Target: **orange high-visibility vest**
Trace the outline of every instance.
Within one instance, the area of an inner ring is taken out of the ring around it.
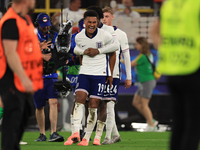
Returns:
[[[32,80],[33,86],[34,91],[36,91],[43,88],[43,80],[42,76],[43,72],[43,61],[37,35],[36,34],[35,29],[32,23],[31,18],[27,15],[25,16],[26,20],[21,17],[14,11],[12,7],[6,12],[6,13],[0,21],[0,72],[0,79],[4,76],[7,67],[7,63],[3,48],[1,36],[2,26],[4,22],[10,19],[16,19],[16,23],[18,28],[19,36],[17,48],[17,52],[25,72],[28,77]],[[18,76],[14,72],[14,83],[17,89],[22,92],[25,92],[25,89],[22,84]],[[28,20],[28,25],[27,23]]]

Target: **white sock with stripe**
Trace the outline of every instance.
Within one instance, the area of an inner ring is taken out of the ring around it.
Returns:
[[[97,139],[101,140],[101,138],[105,124],[106,123],[99,120],[97,121],[97,125],[96,132],[95,139]]]
[[[81,123],[83,116],[84,104],[79,103],[75,103],[74,114],[73,112],[74,116],[73,114],[74,120],[74,133],[79,132],[81,124]]]
[[[114,109],[115,103],[112,101],[111,101],[107,103],[107,112],[106,127],[106,134],[105,138],[111,139],[111,134],[115,121],[115,114]]]
[[[97,120],[97,108],[88,108],[89,112],[89,114],[87,120],[87,125],[86,132],[84,137],[89,143],[89,140],[95,125]]]

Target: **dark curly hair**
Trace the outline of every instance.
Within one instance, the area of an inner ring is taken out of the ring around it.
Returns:
[[[84,14],[84,19],[86,19],[88,17],[96,17],[98,20],[98,15],[96,11],[92,10],[87,10]]]
[[[92,10],[96,11],[99,17],[99,19],[103,19],[104,17],[102,9],[98,6],[88,6],[90,7],[86,8],[86,10]]]

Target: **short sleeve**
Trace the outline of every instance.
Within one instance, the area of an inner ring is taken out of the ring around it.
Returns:
[[[16,24],[16,19],[10,19],[6,21],[5,21],[2,27],[2,31],[1,35],[2,39],[6,39],[17,40],[19,39],[19,35],[18,28]]]
[[[141,54],[136,57],[136,62],[139,66],[140,65],[144,63],[146,58],[145,59],[146,56],[142,54]]]

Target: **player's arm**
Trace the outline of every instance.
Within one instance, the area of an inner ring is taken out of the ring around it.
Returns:
[[[77,55],[84,55],[84,51],[86,50],[83,50],[77,43],[74,49],[74,53]]]
[[[2,42],[4,49],[5,54],[7,62],[10,68],[13,72],[14,73],[18,76],[25,89],[25,91],[29,93],[33,93],[33,86],[31,81],[26,74],[23,67],[18,54],[17,51],[19,37],[18,30],[16,23],[16,19],[15,22],[11,22],[8,21],[7,23],[5,22],[2,28]],[[15,33],[18,35],[18,38],[16,38],[15,34],[13,36],[13,33]],[[14,27],[12,24],[14,23]]]
[[[116,60],[116,52],[111,52],[113,53],[109,53],[110,57],[109,62],[110,66],[111,76],[113,75],[113,72]]]
[[[106,83],[109,82],[111,88],[113,80],[113,72],[115,64],[116,58],[116,52],[113,52],[108,54],[110,55],[109,63],[111,74],[111,76],[107,76]]]
[[[78,36],[76,34],[75,39],[75,41],[76,45],[74,49],[74,54],[79,55],[84,55],[85,48],[84,50],[79,43],[80,43],[79,40]]]
[[[106,31],[104,31],[105,36],[104,38],[108,41],[106,41],[104,46],[100,48],[95,50],[96,49],[91,50],[91,53],[94,53],[90,55],[95,56],[97,54],[104,54],[111,53],[116,51],[120,48],[119,46],[119,42],[117,38],[117,35],[113,33],[113,34],[110,33]]]
[[[121,47],[124,58],[124,62],[126,71],[126,75],[127,77],[125,81],[125,87],[126,89],[130,87],[132,84],[131,68],[130,54],[129,49],[128,41],[127,36],[125,32],[123,32],[120,38],[120,42],[119,40]]]
[[[118,50],[119,48],[119,42],[117,38],[117,36],[118,35],[114,34],[113,33],[111,41],[108,42],[111,43],[103,47],[98,49],[98,50],[100,54],[104,54],[114,52]]]
[[[90,48],[89,48],[85,50],[81,49],[81,47],[79,46],[76,47],[76,54],[79,55],[87,55],[91,57],[93,57],[97,55],[98,54],[105,54],[114,52],[119,49],[119,42],[117,38],[116,34],[111,35],[109,32],[105,31],[103,32],[105,32],[105,36],[107,40],[105,45],[102,47],[98,49]]]
[[[83,57],[82,55],[80,56],[79,57],[80,65],[82,65],[82,61]]]

